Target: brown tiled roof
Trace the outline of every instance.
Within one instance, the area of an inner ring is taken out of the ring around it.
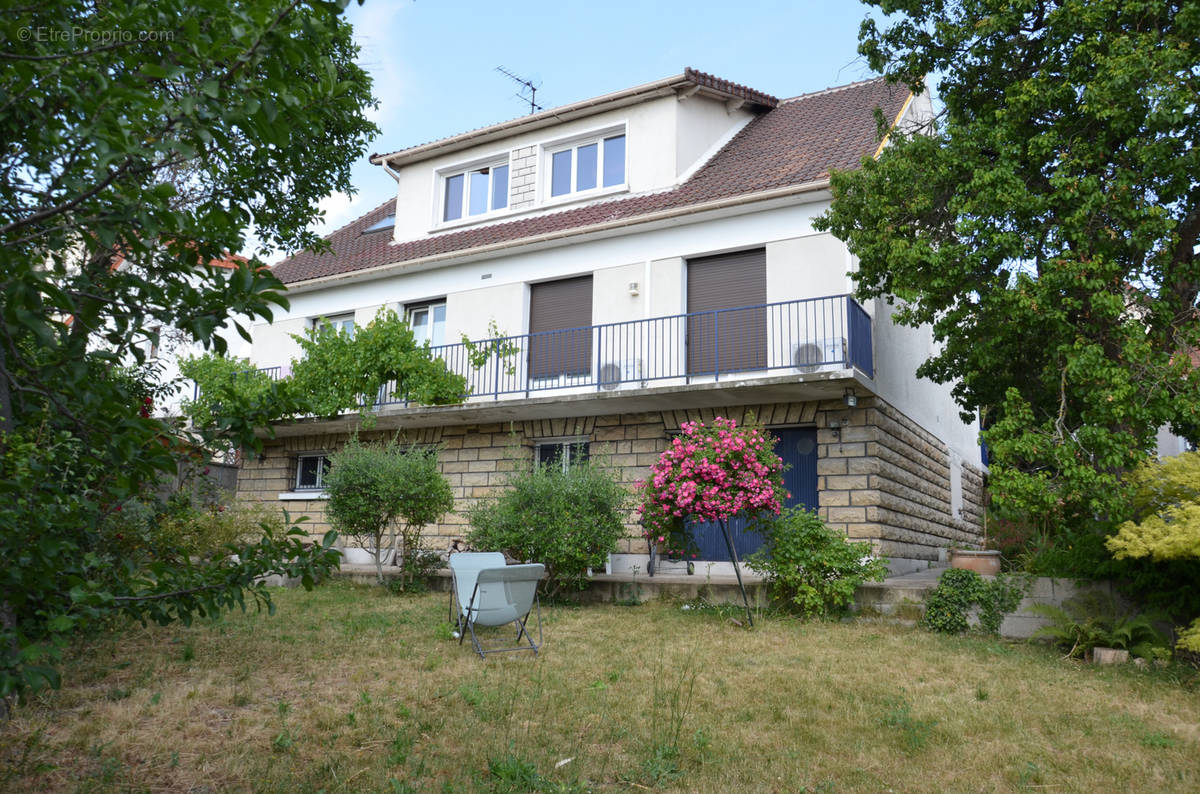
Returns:
[[[760,92],[746,86],[736,83],[687,67],[684,72],[684,78],[700,85],[724,93],[770,108],[776,107],[779,101],[776,97]]]
[[[394,211],[394,200],[390,200],[329,236],[331,251],[320,256],[306,250],[280,262],[273,270],[282,281],[291,284],[444,254],[469,251],[481,247],[623,220],[633,223],[653,213],[808,183],[828,177],[832,170],[852,169],[878,148],[874,110],[880,107],[887,118],[895,120],[907,97],[907,90],[878,78],[783,101],[748,124],[688,181],[670,190],[606,201],[395,243],[387,232],[362,232]]]

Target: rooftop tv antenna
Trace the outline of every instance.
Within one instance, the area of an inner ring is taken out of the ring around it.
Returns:
[[[506,69],[502,66],[497,66],[496,70],[523,86],[515,96],[523,101],[527,101],[530,106],[530,114],[543,110],[544,108],[536,103],[536,92],[540,85],[535,85],[533,81],[519,76]],[[528,96],[524,95],[528,91]]]

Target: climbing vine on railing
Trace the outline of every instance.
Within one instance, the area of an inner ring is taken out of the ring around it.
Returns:
[[[197,382],[197,395],[182,408],[198,430],[216,439],[241,429],[269,426],[273,422],[307,416],[330,417],[357,410],[370,420],[370,410],[389,387],[413,402],[428,405],[461,403],[468,389],[465,376],[450,371],[443,360],[434,356],[427,344],[419,344],[407,322],[390,309],[384,309],[369,323],[351,333],[322,324],[303,335],[293,335],[304,355],[291,361],[290,375],[274,379],[253,367],[248,360],[205,355],[181,361],[181,374]],[[494,346],[479,345],[470,358],[473,366],[484,366],[493,354],[502,357],[512,354],[502,342]]]

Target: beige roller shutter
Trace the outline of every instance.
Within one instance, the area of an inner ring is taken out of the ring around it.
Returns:
[[[766,368],[766,301],[765,248],[690,259],[687,263],[687,304],[688,320],[688,374],[722,373]]]
[[[592,314],[592,276],[574,278],[531,285],[529,363],[531,378],[542,378],[563,375],[583,375],[591,372]]]

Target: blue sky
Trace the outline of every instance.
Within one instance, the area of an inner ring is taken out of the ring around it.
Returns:
[[[495,70],[499,65],[538,84],[537,103],[550,108],[681,73],[688,66],[784,98],[873,76],[856,52],[858,28],[870,9],[854,0],[771,2],[764,0],[686,3],[614,0],[602,3],[567,0],[512,3],[452,0],[367,0],[363,6],[352,4],[347,14],[362,50],[359,61],[372,75],[380,109],[371,113],[383,133],[371,143],[368,152],[393,151],[524,115],[529,106],[516,97],[520,86]],[[364,157],[354,168],[355,196],[335,194],[322,203],[327,219],[316,227],[324,235],[395,195],[393,181]]]

